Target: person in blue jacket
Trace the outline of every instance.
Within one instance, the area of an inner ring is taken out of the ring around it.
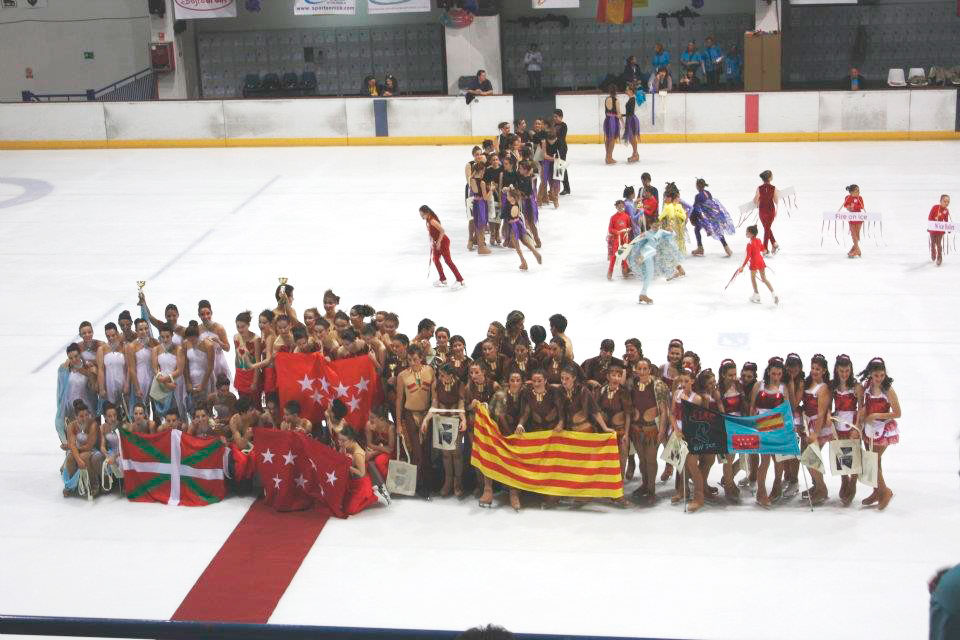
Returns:
[[[724,60],[724,74],[726,84],[732,88],[742,85],[742,75],[743,59],[737,46],[733,44],[728,51]]]
[[[724,50],[716,44],[713,37],[706,37],[704,49],[701,53],[701,58],[705,73],[707,85],[712,88],[716,88],[719,83],[719,77],[722,72],[724,65]]]
[[[704,67],[701,53],[696,50],[695,42],[690,40],[685,51],[681,53],[680,58],[681,68],[684,76],[688,69],[692,69],[696,75],[697,72],[703,73]]]
[[[652,61],[652,67],[653,67],[651,75],[653,75],[662,68],[668,68],[670,63],[670,54],[664,50],[663,44],[659,42],[655,44],[655,49]]]

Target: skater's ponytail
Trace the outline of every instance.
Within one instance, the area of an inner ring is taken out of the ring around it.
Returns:
[[[707,182],[702,178],[698,178],[696,181],[696,189],[701,190],[709,186]]]
[[[439,219],[437,215],[427,204],[420,206],[419,211],[424,214],[427,214],[430,220],[437,220],[439,223]]]
[[[769,170],[765,170],[759,174],[760,179],[765,183],[769,182],[772,178],[772,172]]]
[[[625,185],[623,192],[623,198],[631,198],[631,199],[635,197],[635,190],[633,186]]]
[[[851,184],[845,188],[848,193],[852,193],[855,190],[859,190],[859,186],[855,184]]]

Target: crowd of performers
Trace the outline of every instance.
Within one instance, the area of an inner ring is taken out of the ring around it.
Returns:
[[[789,402],[802,446],[838,438],[862,438],[880,457],[877,488],[861,503],[885,508],[893,495],[881,471],[884,451],[898,440],[899,403],[882,358],[872,358],[858,374],[849,355],[838,355],[832,367],[821,353],[811,357],[807,374],[798,354],[770,358],[764,366],[724,359],[717,370],[702,368],[699,356],[680,340],[670,340],[663,365],[655,365],[636,337],[625,340],[620,358],[614,340],[604,338],[597,355],[576,362],[564,315],[550,316],[547,329],[535,324],[527,332],[525,315],[517,310],[490,324],[485,337],[469,350],[466,339],[429,319],[420,320],[412,337],[399,332],[398,315],[359,303],[344,312],[332,290],[323,295],[323,309],[308,308],[301,317],[294,308],[294,287],[285,283],[275,290],[276,307],[260,312],[254,332],[250,312],[238,313],[232,340],[214,317],[208,300],[198,303],[198,319],[181,326],[178,306],[168,303],[160,320],[140,296],[141,315],[134,320],[127,310],[104,328],[104,339],[97,339],[89,321],[80,325],[78,342],[68,345],[66,361],[59,367],[57,428],[64,452],[64,495],[75,491],[77,470],[88,469],[93,492],[97,492],[104,467],[116,473],[119,428],[146,434],[176,428],[193,435],[219,437],[243,451],[252,449],[255,426],[272,426],[309,433],[352,457],[352,475],[387,502],[384,485],[389,460],[402,448],[418,468],[417,494],[464,497],[472,490],[483,507],[494,504],[494,483],[469,466],[474,411],[484,404],[504,435],[541,431],[616,432],[625,483],[639,475],[639,485],[629,494],[635,504],[652,505],[657,501],[658,450],[672,434],[682,438],[682,401],[737,415],[758,415]],[[367,355],[379,370],[385,403],[374,410],[361,434],[344,424],[345,406],[336,398],[319,425],[303,418],[295,400],[279,407],[274,357],[280,352],[321,353],[330,360]],[[688,510],[697,511],[708,501],[740,502],[742,489],[752,489],[757,503],[765,508],[798,494],[799,459],[777,461],[767,455],[744,457],[690,454],[683,470],[662,469],[660,483],[675,475],[672,504],[690,496]],[[462,419],[456,451],[433,451],[431,416],[438,411],[460,413]],[[812,486],[805,497],[814,505],[828,500],[824,475],[811,470]],[[857,490],[857,477],[843,476],[838,494],[842,505],[851,505]],[[504,492],[515,510],[521,507],[521,492],[513,489]],[[741,470],[747,475],[737,484],[735,477]]]

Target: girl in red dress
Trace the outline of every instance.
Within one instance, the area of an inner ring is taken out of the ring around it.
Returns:
[[[860,194],[859,185],[853,184],[846,187],[848,194],[845,198],[841,208],[853,213],[863,212],[864,208],[864,202]],[[863,223],[860,221],[850,221],[849,224],[853,245],[848,254],[848,258],[860,257],[861,253],[859,245],[861,229]]]
[[[777,356],[769,360],[763,376],[763,383],[755,385],[751,401],[752,415],[762,415],[779,406],[786,400],[790,401],[790,390],[783,382],[784,376],[784,361]],[[780,496],[782,489],[781,479],[782,473],[782,463],[774,462],[774,481],[769,495],[766,488],[766,476],[773,454],[761,454],[757,477],[756,502],[761,506],[767,508],[771,505],[771,496]]]
[[[947,194],[941,195],[939,204],[933,206],[928,216],[928,221],[946,222],[950,220],[948,207],[950,202],[950,197]],[[929,231],[930,238],[931,258],[939,267],[942,263],[944,231]]]
[[[612,280],[613,272],[619,247],[629,242],[632,223],[630,216],[626,211],[624,200],[617,200],[615,204],[616,212],[609,219],[607,240],[609,264],[608,268],[607,279]],[[622,275],[628,277],[629,269],[625,259],[621,264]]]
[[[836,358],[831,382],[833,411],[832,419],[836,433],[840,439],[859,439],[858,424],[858,417],[859,409],[862,404],[863,388],[856,380],[851,359],[847,354],[841,354]],[[857,475],[841,476],[840,500],[844,506],[849,506],[856,494],[857,484]]]
[[[457,287],[464,287],[463,278],[451,258],[449,237],[446,235],[438,217],[429,206],[424,205],[419,208],[421,218],[426,221],[427,229],[431,239],[431,253],[434,264],[439,274],[439,279],[434,285],[440,287],[446,286],[446,276],[441,265],[441,256],[455,276]]]
[[[880,510],[884,510],[894,495],[886,484],[882,471],[882,455],[888,447],[899,442],[899,433],[897,420],[902,415],[897,395],[892,387],[893,379],[887,375],[884,360],[878,357],[871,360],[866,368],[859,376],[864,383],[864,400],[859,414],[864,436],[871,444],[873,449],[879,456],[877,480],[878,485],[871,495],[861,501],[863,505],[877,504]]]
[[[757,237],[758,233],[758,228],[754,225],[749,225],[746,230],[746,234],[748,241],[745,260],[739,269],[737,273],[741,273],[749,263],[751,276],[751,281],[754,292],[750,299],[752,303],[760,303],[761,301],[757,285],[757,275],[767,287],[773,296],[775,304],[779,304],[779,299],[765,274],[765,262],[763,258],[764,247]]]
[[[805,379],[802,394],[802,408],[806,430],[800,432],[804,434],[802,446],[816,441],[821,448],[834,438],[834,430],[829,417],[831,402],[829,371],[826,359],[822,354],[816,354],[812,357],[810,373]],[[813,468],[809,469],[813,484],[811,503],[815,505],[823,503],[829,497],[822,473]]]
[[[769,252],[769,244],[772,243],[774,254],[779,250],[772,229],[772,225],[776,216],[776,203],[779,199],[779,195],[775,186],[771,184],[773,173],[769,170],[765,170],[759,176],[763,182],[757,189],[754,198],[754,202],[759,208],[759,218],[764,230],[763,246],[764,252]]]

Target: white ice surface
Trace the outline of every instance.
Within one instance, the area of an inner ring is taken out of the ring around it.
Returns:
[[[0,152],[0,333],[3,436],[0,440],[0,609],[3,613],[168,619],[249,505],[247,498],[194,509],[128,503],[111,496],[92,503],[60,497],[60,457],[53,425],[56,365],[81,319],[93,320],[98,332],[124,308],[135,310],[135,280],[148,279],[146,292],[155,310],[175,300],[186,322],[201,297],[212,300],[215,317],[231,330],[236,312],[269,306],[278,275],[290,277],[298,310],[317,305],[328,286],[342,295],[343,308],[362,302],[399,312],[402,330],[412,334],[419,318],[429,317],[476,342],[489,321],[520,307],[530,327],[557,311],[567,315],[578,360],[594,355],[601,339],[638,336],[652,359],[662,362],[669,338],[680,337],[716,370],[722,357],[763,362],[771,355],[847,352],[859,366],[875,355],[885,356],[903,407],[902,440],[883,459],[895,498],[885,513],[837,506],[838,479],[828,478],[832,501],[812,514],[797,500],[768,512],[746,504],[685,515],[665,500],[648,510],[587,507],[577,511],[479,510],[473,502],[397,500],[394,506],[328,524],[270,620],[279,623],[456,629],[492,619],[517,631],[703,638],[920,638],[926,635],[926,579],[939,567],[959,560],[960,521],[955,364],[960,353],[958,257],[951,253],[939,270],[929,263],[924,218],[942,191],[960,199],[960,144],[951,141],[881,143],[653,145],[641,147],[642,164],[605,167],[600,147],[574,146],[571,153],[572,194],[541,214],[545,264],[520,274],[516,254],[504,249],[484,258],[464,251],[463,168],[469,149],[451,147]],[[768,263],[783,305],[751,305],[746,274],[723,292],[745,246],[742,235],[732,241],[736,258],[724,259],[718,242],[706,239],[707,258],[686,260],[687,278],[651,286],[652,307],[637,306],[638,281],[605,281],[605,226],[624,184],[638,184],[640,171],[650,171],[658,188],[672,178],[691,201],[694,178],[703,176],[731,211],[750,197],[761,169],[772,169],[777,186],[796,186],[800,209],[775,221],[782,252]],[[839,206],[851,181],[860,184],[867,207],[885,215],[883,242],[864,240],[862,260],[846,260],[847,241],[820,243],[821,213]],[[426,280],[427,242],[417,206],[433,205],[451,235],[454,256],[469,285],[462,293],[435,289]],[[30,202],[43,188],[7,180],[44,180],[53,191]]]

